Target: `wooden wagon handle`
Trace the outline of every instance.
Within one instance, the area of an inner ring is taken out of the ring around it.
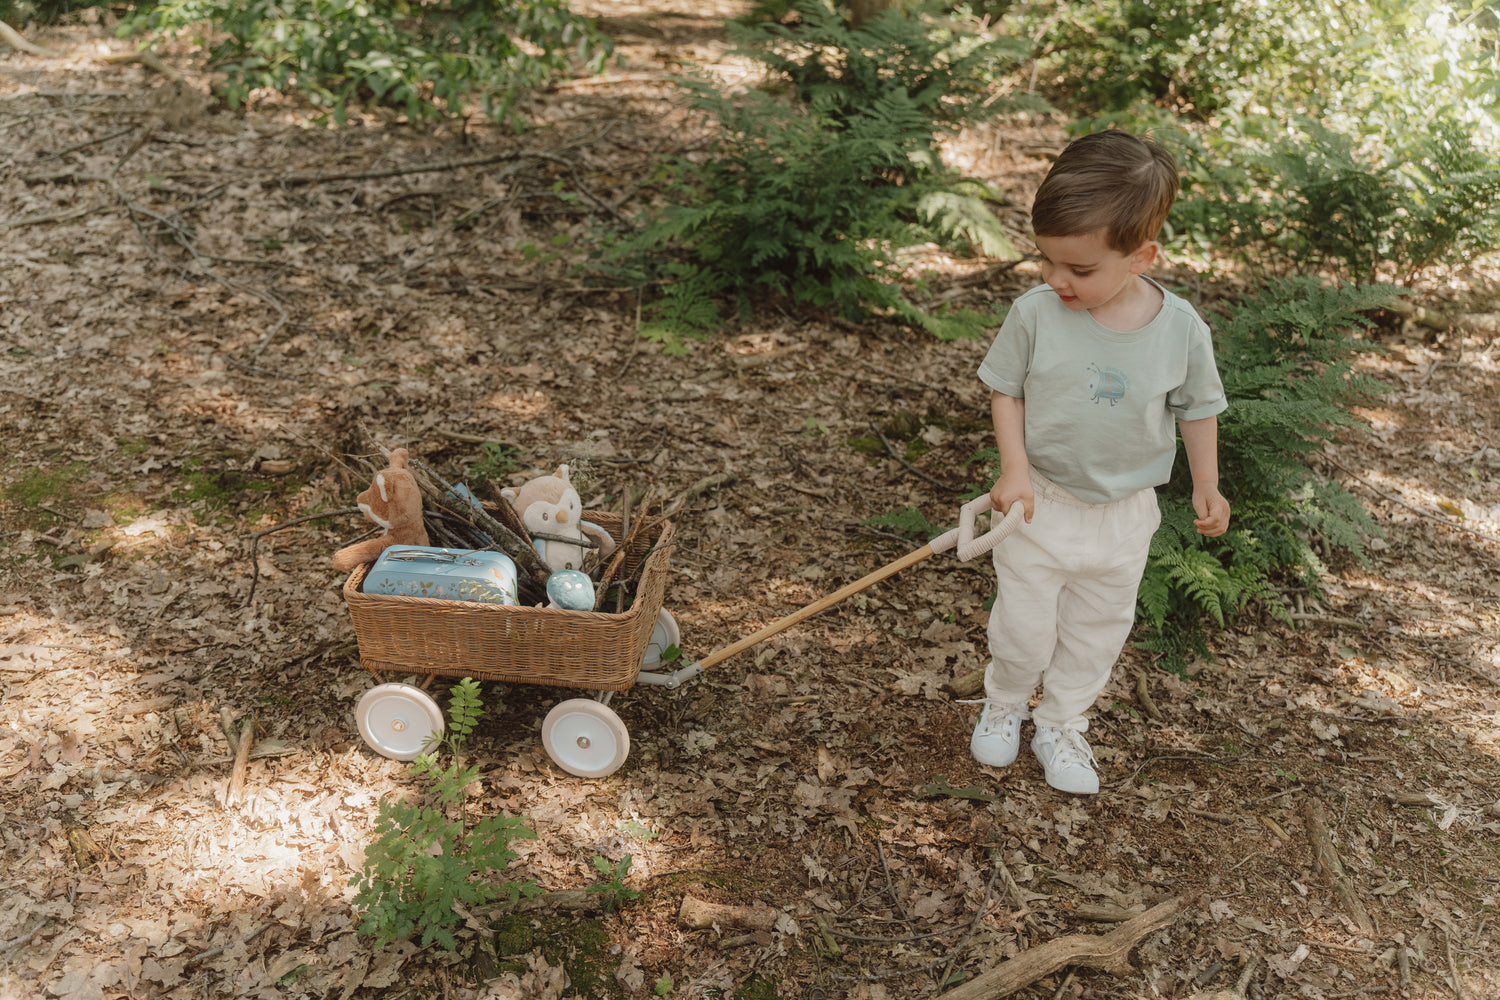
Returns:
[[[807,619],[815,616],[846,599],[935,554],[956,547],[959,558],[968,561],[991,550],[1018,527],[1024,517],[1020,504],[1013,504],[1007,516],[985,533],[976,537],[974,533],[977,515],[991,509],[989,494],[984,494],[965,504],[961,511],[959,527],[940,535],[924,546],[821,599],[702,659],[696,665],[700,670],[709,668]]]

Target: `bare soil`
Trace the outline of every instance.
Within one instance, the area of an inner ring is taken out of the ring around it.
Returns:
[[[541,719],[570,689],[486,683],[473,808],[527,817],[536,835],[508,874],[558,892],[597,884],[596,857],[632,860],[625,884],[642,895],[619,907],[475,913],[455,955],[402,942],[377,953],[357,934],[351,889],[380,799],[422,787],[359,740],[353,706],[376,679],[362,668],[330,553],[366,528],[355,516],[306,521],[252,538],[295,517],[352,506],[376,444],[403,447],[457,480],[484,459],[483,441],[525,449],[512,483],[567,461],[595,505],[649,487],[662,504],[681,498],[667,599],[690,660],[724,646],[899,557],[913,547],[860,522],[908,506],[943,525],[984,473],[972,457],[989,443],[985,396],[973,374],[985,346],[778,313],[673,357],[640,340],[634,294],[588,287],[570,271],[602,219],[641,209],[652,159],[700,140],[663,77],[690,62],[743,72],[723,51],[718,25],[739,4],[596,4],[629,58],[614,80],[571,82],[533,100],[534,130],[517,137],[475,125],[418,128],[374,114],[338,131],[311,126],[307,107],[267,99],[245,114],[212,107],[191,61],[168,59],[182,79],[100,56],[125,48],[100,24],[33,32],[57,56],[0,51],[0,441],[0,995],[19,997],[924,997],[1068,934],[1103,934],[1131,911],[1179,897],[1183,912],[1138,944],[1128,971],[1058,968],[1017,994],[1034,998],[1176,998],[1239,986],[1249,997],[1500,997],[1495,908],[1500,882],[1499,406],[1494,284],[1474,269],[1435,276],[1417,297],[1463,326],[1391,328],[1367,368],[1387,389],[1320,467],[1364,498],[1384,533],[1366,565],[1331,553],[1322,602],[1288,591],[1295,628],[1254,612],[1212,638],[1214,657],[1179,677],[1128,648],[1091,729],[1105,788],[1076,799],[1051,791],[1029,754],[1003,772],[976,765],[966,748],[975,713],[946,687],[984,662],[989,566],[931,558],[672,691],[638,685],[612,701],[631,734],[627,765],[604,780],[577,779],[551,764],[539,742]],[[1006,120],[953,144],[954,160],[1011,194],[1016,220],[1063,134],[1056,121]],[[920,263],[964,303],[1000,305],[1037,277],[932,255]],[[677,919],[684,898],[779,910],[776,930],[686,929]],[[237,797],[227,733],[249,719],[258,741]],[[1223,289],[1182,270],[1170,275],[1209,307]],[[1320,810],[1332,854],[1315,857]]]

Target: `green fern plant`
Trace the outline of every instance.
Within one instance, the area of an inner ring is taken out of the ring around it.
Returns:
[[[659,288],[642,333],[679,352],[688,336],[705,335],[732,319],[747,319],[767,299],[854,320],[875,313],[887,314],[944,338],[978,335],[995,317],[970,313],[931,314],[909,300],[900,287],[900,248],[927,242],[977,248],[996,257],[1017,255],[989,206],[998,197],[979,181],[964,178],[942,164],[936,148],[938,136],[1015,106],[1016,101],[989,101],[988,82],[999,67],[1015,64],[1024,49],[1013,41],[959,29],[957,21],[890,10],[854,28],[827,2],[799,0],[795,24],[771,23],[731,28],[744,53],[764,64],[777,84],[772,88],[728,95],[704,80],[680,80],[694,108],[717,126],[717,143],[709,156],[677,160],[668,167],[664,207],[647,217],[639,230],[600,253],[599,267]]]
[[[427,780],[432,801],[411,803],[389,799],[380,800],[375,840],[367,849],[361,872],[350,880],[358,889],[353,905],[364,914],[358,932],[374,939],[375,948],[419,934],[422,948],[435,943],[451,952],[458,946],[453,930],[463,922],[455,906],[476,906],[506,894],[512,901],[539,894],[540,890],[533,882],[485,881],[485,875],[503,871],[518,856],[508,845],[515,839],[536,837],[521,818],[495,814],[473,822],[464,807],[467,790],[479,779],[479,767],[464,764],[463,747],[483,713],[479,684],[466,677],[450,689],[449,726],[439,743],[414,759],[411,775]],[[448,763],[440,764],[439,750],[448,750]]]
[[[1216,327],[1216,353],[1230,407],[1220,419],[1220,487],[1235,509],[1230,531],[1216,539],[1203,538],[1194,530],[1190,478],[1184,462],[1159,496],[1164,520],[1154,540],[1138,597],[1143,648],[1164,654],[1171,665],[1206,651],[1205,621],[1222,627],[1252,602],[1281,617],[1288,615],[1275,587],[1287,581],[1317,593],[1322,565],[1317,543],[1364,558],[1363,541],[1379,531],[1362,504],[1335,482],[1318,477],[1307,461],[1356,420],[1348,408],[1379,393],[1379,383],[1352,370],[1352,359],[1379,346],[1358,334],[1371,324],[1366,314],[1389,305],[1402,293],[1391,286],[1331,286],[1303,276],[1271,282],[1256,295],[1237,303]]]
[[[919,509],[906,507],[876,515],[859,522],[863,525],[883,529],[902,537],[916,540],[927,541],[945,530],[931,522]]]
[[[563,0],[437,0],[416,5],[402,0],[252,0],[246,4],[221,0],[171,0],[139,6],[121,22],[120,35],[145,34],[147,45],[213,24],[212,41],[202,39],[210,68],[218,72],[214,91],[232,108],[249,102],[258,88],[302,93],[342,125],[351,106],[361,103],[383,104],[403,110],[410,119],[457,117],[478,111],[497,122],[520,128],[517,99],[580,62],[596,73],[613,52],[612,42],[596,30],[592,22],[571,12]]]
[[[1289,121],[1249,114],[1207,134],[1179,133],[1186,167],[1185,191],[1172,212],[1178,233],[1203,237],[1259,272],[1271,267],[1327,272],[1354,283],[1379,281],[1382,275],[1406,281],[1436,265],[1471,259],[1500,247],[1500,166],[1474,129],[1441,112],[1419,129],[1372,138],[1353,130],[1339,131],[1313,119],[1294,117]]]
[[[595,855],[594,866],[605,878],[605,882],[595,884],[586,889],[587,893],[599,896],[602,907],[606,913],[611,913],[627,903],[632,902],[640,897],[641,892],[626,885],[624,880],[633,865],[633,855],[626,854],[617,861],[613,861],[603,856]]]

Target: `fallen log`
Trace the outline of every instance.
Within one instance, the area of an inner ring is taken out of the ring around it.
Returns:
[[[1117,976],[1130,973],[1129,953],[1141,940],[1170,923],[1188,903],[1191,897],[1176,897],[1152,908],[1103,935],[1074,934],[1055,939],[1028,949],[991,970],[942,994],[943,1000],[992,1000],[1010,995],[1065,967],[1078,966],[1095,969]]]
[[[679,910],[678,919],[679,924],[689,929],[705,929],[713,927],[740,929],[750,931],[768,931],[773,930],[782,911],[763,905],[743,906],[714,903],[685,895]]]

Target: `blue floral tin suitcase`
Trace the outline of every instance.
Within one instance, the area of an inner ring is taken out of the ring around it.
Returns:
[[[385,549],[370,568],[363,582],[363,593],[512,605],[518,604],[516,566],[507,554],[495,551],[465,551],[426,546],[397,545]]]

